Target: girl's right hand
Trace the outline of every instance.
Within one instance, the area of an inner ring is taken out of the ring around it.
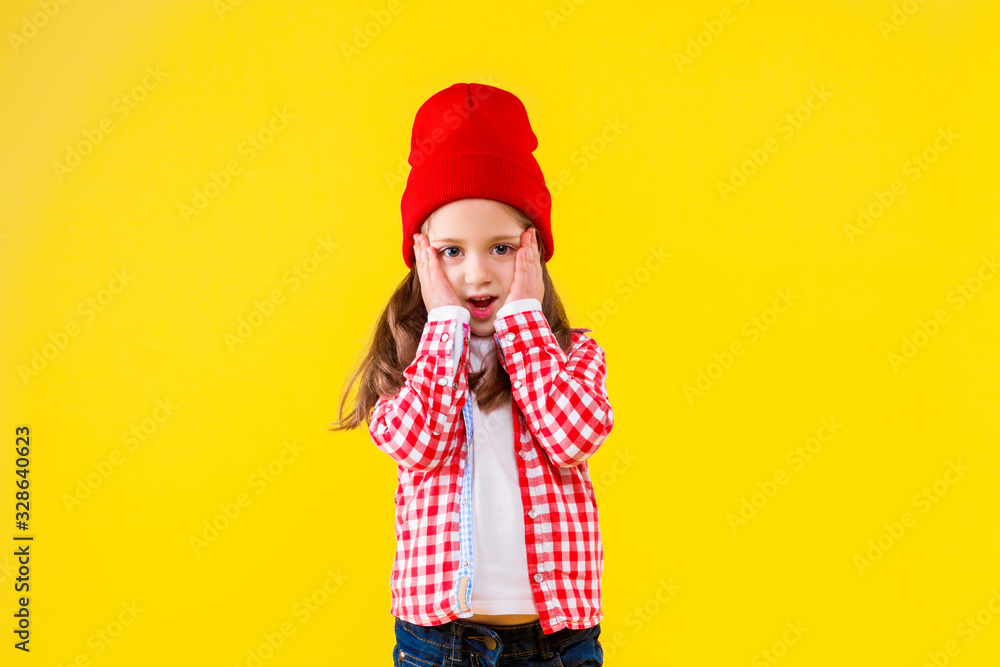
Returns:
[[[414,251],[418,276],[425,308],[429,313],[433,308],[446,305],[455,305],[464,307],[458,298],[444,274],[438,261],[437,251],[432,247],[424,234],[418,233],[414,235]]]

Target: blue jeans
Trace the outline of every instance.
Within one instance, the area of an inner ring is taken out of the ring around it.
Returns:
[[[396,645],[393,650],[393,667],[511,667],[518,665],[529,667],[595,667],[603,665],[603,650],[599,642],[600,624],[582,630],[565,628],[549,635],[544,634],[539,621],[516,625],[482,625],[459,619],[437,626],[421,626],[396,618],[395,623]]]

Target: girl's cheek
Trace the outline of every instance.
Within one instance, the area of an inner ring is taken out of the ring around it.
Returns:
[[[453,279],[453,275],[449,275],[446,271],[445,276],[449,284],[453,291],[457,294],[461,294],[461,290],[457,280]]]

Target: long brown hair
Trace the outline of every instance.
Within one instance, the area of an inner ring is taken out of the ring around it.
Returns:
[[[382,311],[367,344],[367,350],[355,365],[354,372],[343,389],[338,418],[328,430],[335,431],[357,428],[363,422],[370,424],[371,411],[380,396],[394,396],[404,384],[404,372],[414,359],[428,317],[415,265],[398,285]],[[493,354],[478,372],[468,371],[469,386],[481,410],[488,411],[499,407],[511,399],[510,377],[497,360],[498,351]],[[547,270],[546,263],[542,258],[541,264],[544,289],[542,311],[556,340],[564,353],[569,354],[572,341],[572,332],[562,304]],[[505,207],[518,219],[523,231],[533,224],[521,210],[502,202],[495,202]],[[351,390],[358,383],[353,408],[344,413]],[[543,259],[547,254],[543,240],[538,236],[539,254]],[[421,232],[425,233],[432,214],[421,226]]]

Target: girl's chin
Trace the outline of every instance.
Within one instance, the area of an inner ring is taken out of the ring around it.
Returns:
[[[469,324],[471,334],[482,337],[490,337],[494,335],[495,329],[492,320],[488,322],[473,320]]]

